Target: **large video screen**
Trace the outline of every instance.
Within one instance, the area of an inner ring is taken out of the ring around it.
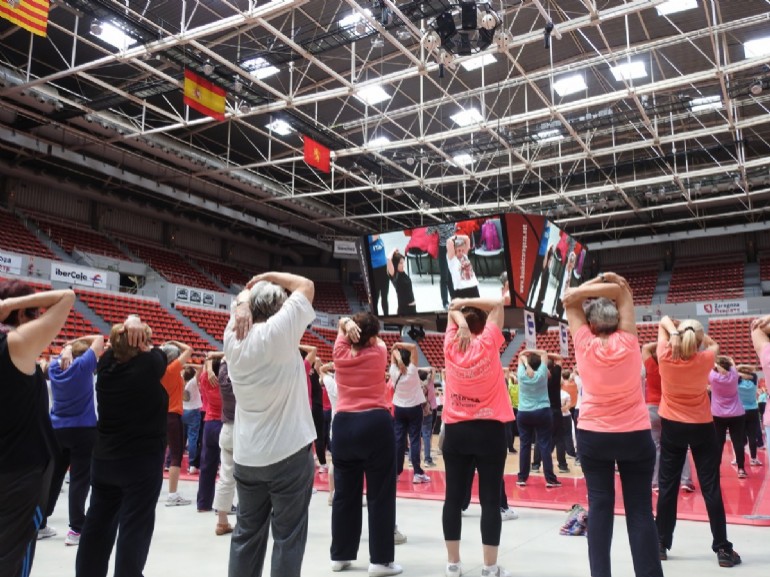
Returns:
[[[544,219],[541,235],[533,235],[526,248],[527,269],[530,281],[528,287],[522,286],[522,296],[526,288],[526,308],[560,319],[565,319],[565,313],[561,298],[566,288],[581,285],[587,250],[583,245],[553,223]]]
[[[566,287],[580,285],[587,253],[586,248],[543,216],[524,214],[505,214],[457,222],[439,223],[427,227],[368,235],[361,240],[363,274],[373,312],[382,317],[407,317],[418,314],[444,312],[452,298],[477,296],[498,298],[504,295],[507,306],[530,309],[550,317],[565,319],[561,298]]]
[[[481,296],[499,298],[503,293],[502,273],[507,273],[510,259],[507,253],[504,228],[499,215],[457,222],[442,223],[420,228],[370,235],[361,240],[367,267],[367,283],[373,312],[379,316],[407,316],[425,313],[444,312],[453,298]]]

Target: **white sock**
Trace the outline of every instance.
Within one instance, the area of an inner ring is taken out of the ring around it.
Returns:
[[[494,575],[497,571],[498,567],[495,563],[495,565],[489,566],[484,565],[483,569],[487,572]]]
[[[176,492],[172,493],[170,492],[168,496],[170,497],[168,498],[173,498],[178,496],[178,494]]]

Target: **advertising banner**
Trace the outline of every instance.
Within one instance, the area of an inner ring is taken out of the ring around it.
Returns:
[[[354,259],[358,257],[358,251],[355,241],[343,240],[334,240],[334,246],[333,253],[335,258],[350,259]]]
[[[22,256],[4,251],[0,251],[0,272],[13,274],[17,275],[21,275]]]
[[[559,331],[560,353],[562,357],[567,358],[569,355],[569,332],[568,325],[564,323],[559,323]]]
[[[106,271],[97,270],[66,263],[52,262],[51,265],[50,280],[64,283],[96,288],[105,288],[107,275]]]
[[[198,306],[215,307],[216,303],[215,295],[214,293],[194,288],[181,285],[177,285],[175,289],[175,301],[180,303],[198,305]]]
[[[748,310],[747,300],[736,300],[734,301],[719,301],[703,302],[697,303],[697,315],[702,316],[725,315],[746,314]]]
[[[525,342],[528,349],[537,349],[536,329],[535,314],[531,311],[525,310],[524,313]]]

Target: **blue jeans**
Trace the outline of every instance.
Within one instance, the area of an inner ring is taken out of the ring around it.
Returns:
[[[433,428],[434,416],[432,411],[429,415],[423,417],[421,436],[422,436],[422,440],[424,456],[424,462],[427,464],[432,463],[431,451],[431,447]]]
[[[413,468],[414,474],[425,474],[420,463],[420,437],[423,417],[421,404],[413,407],[394,407],[394,428],[396,443],[397,474],[400,475],[404,467],[404,456],[406,448],[406,436],[409,435],[409,448],[410,458]]]
[[[200,409],[189,409],[183,411],[182,420],[184,428],[184,434],[187,440],[188,462],[191,465],[196,462],[201,421],[200,420]]]
[[[234,469],[238,498],[237,524],[232,535],[228,573],[230,577],[262,576],[269,531],[273,538],[273,548],[271,562],[271,577],[300,577],[308,530],[308,510],[315,471],[313,457],[309,445],[277,463],[261,467],[244,466],[236,463]]]
[[[655,447],[649,430],[617,433],[609,433],[578,430],[579,455],[587,486],[589,510],[588,523],[588,548],[591,577],[611,577],[610,555],[614,521],[616,464],[620,475],[627,528],[634,569],[635,577],[663,577],[659,554],[658,535],[652,510],[652,493],[650,488],[655,460]]]
[[[540,450],[544,475],[546,482],[553,482],[557,480],[553,470],[553,462],[550,448],[552,429],[552,412],[550,406],[532,411],[518,411],[518,424],[520,439],[520,447],[519,456],[520,464],[518,476],[518,480],[526,482],[530,474],[531,462],[531,448],[533,438],[536,434],[536,441]]]

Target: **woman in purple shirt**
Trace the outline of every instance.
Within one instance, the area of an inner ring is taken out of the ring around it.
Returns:
[[[745,411],[738,395],[738,389],[739,375],[731,358],[727,357],[718,357],[714,368],[709,375],[709,382],[711,389],[711,409],[717,433],[718,446],[723,448],[726,438],[726,432],[729,431],[735,454],[739,478],[746,478],[745,463],[745,454],[743,445],[745,422],[744,417]]]

